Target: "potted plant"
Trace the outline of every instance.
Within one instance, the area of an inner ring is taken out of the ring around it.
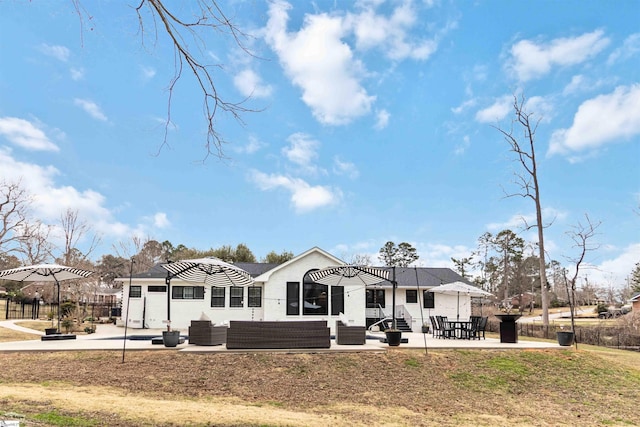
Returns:
[[[421,328],[422,329],[422,333],[429,333],[430,329],[430,326],[428,322],[424,322]]]
[[[385,332],[386,337],[388,345],[391,346],[399,346],[401,342],[402,336],[402,331],[397,329],[386,329]]]
[[[165,347],[175,347],[179,344],[180,336],[180,330],[171,330],[171,322],[167,320],[167,330],[163,332],[163,343]]]
[[[560,331],[557,331],[557,336],[558,344],[561,346],[569,346],[573,345],[575,335],[574,331],[570,330],[565,331],[563,326],[561,326]]]

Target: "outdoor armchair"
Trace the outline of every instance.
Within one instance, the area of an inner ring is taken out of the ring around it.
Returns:
[[[225,326],[214,326],[210,320],[192,320],[188,330],[188,340],[189,344],[206,346],[221,345],[226,342],[228,328]]]
[[[361,345],[365,344],[366,340],[366,326],[350,326],[345,324],[341,321],[337,319],[336,324],[335,334],[336,344],[341,345]]]

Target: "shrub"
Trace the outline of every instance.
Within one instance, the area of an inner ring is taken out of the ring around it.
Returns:
[[[70,319],[64,319],[63,321],[62,319],[61,325],[65,330],[66,333],[70,333],[74,325],[74,321]]]
[[[596,306],[595,311],[597,313],[604,312],[608,312],[608,305],[601,303],[600,303]]]

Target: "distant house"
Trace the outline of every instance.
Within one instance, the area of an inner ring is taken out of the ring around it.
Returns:
[[[231,320],[278,321],[325,320],[333,330],[337,319],[348,319],[349,324],[369,326],[393,315],[393,287],[390,281],[370,286],[348,284],[329,286],[313,282],[308,275],[313,271],[331,266],[344,265],[343,261],[322,249],[315,247],[282,264],[248,263],[241,262],[233,264],[248,272],[255,281],[254,286],[218,288],[172,278],[169,291],[166,281],[167,271],[159,264],[146,272],[132,276],[130,286],[128,277],[115,279],[123,283],[122,322],[133,328],[165,328],[169,311],[172,328],[183,329],[189,326],[190,321],[205,316],[217,324],[224,324]],[[458,316],[468,318],[471,313],[471,302],[467,295],[432,294],[428,289],[442,284],[466,280],[449,268],[399,267],[383,267],[388,269],[392,280],[394,275],[397,283],[396,294],[396,318],[404,322],[411,330],[419,331],[423,322],[428,320],[428,315]]]
[[[632,311],[636,312],[640,312],[640,293],[638,293],[632,297],[629,301],[631,303],[632,307]]]
[[[528,292],[524,292],[524,293],[512,296],[511,299],[511,304],[513,308],[522,308],[523,310],[531,308],[532,301],[535,305],[535,294]]]

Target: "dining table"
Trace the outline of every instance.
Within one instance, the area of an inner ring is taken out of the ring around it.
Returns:
[[[448,338],[466,339],[470,339],[470,335],[468,332],[471,328],[472,324],[472,320],[447,320],[445,324],[447,329],[453,330],[454,334]]]

